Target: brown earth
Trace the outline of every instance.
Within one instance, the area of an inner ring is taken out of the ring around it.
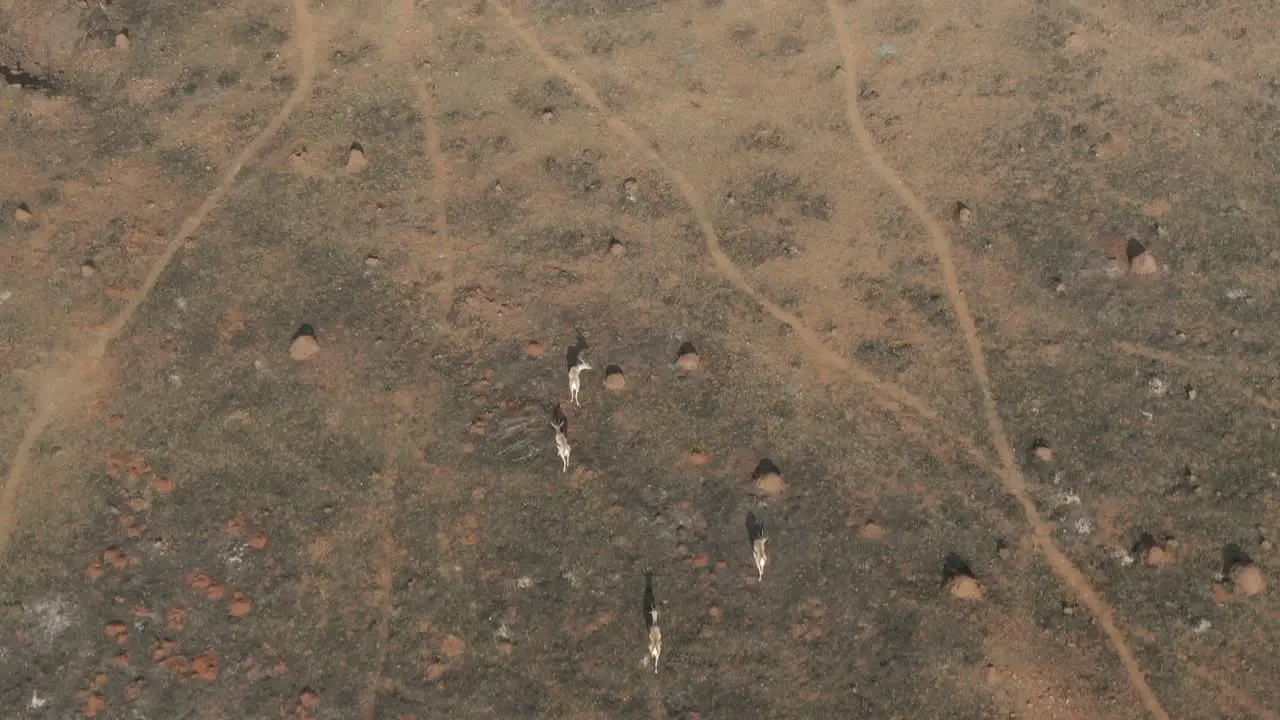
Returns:
[[[1280,710],[1280,557],[1280,282],[1280,8],[1271,2],[928,1],[530,0],[326,2],[0,1],[0,369],[0,463],[0,702],[5,717],[396,718],[1275,718]],[[651,571],[663,652],[657,674],[647,659],[645,571]],[[569,401],[567,369],[586,357],[579,407]],[[759,579],[749,539],[768,536],[768,565]],[[561,420],[572,453],[563,470],[551,425]]]

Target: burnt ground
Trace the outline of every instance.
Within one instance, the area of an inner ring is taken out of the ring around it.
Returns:
[[[1041,2],[630,0],[287,2],[136,0],[88,3],[11,0],[0,7],[0,244],[0,396],[5,482],[0,501],[0,697],[4,717],[199,718],[1274,718],[1280,709],[1277,582],[1280,287],[1280,10],[1266,1]],[[651,570],[664,642],[659,672],[645,665],[644,573]],[[747,537],[747,512],[764,523],[771,560],[759,582]],[[982,599],[955,599],[942,585],[961,561],[983,586]],[[566,355],[586,343],[581,408],[568,403]],[[548,420],[557,401],[567,417],[572,463],[563,473]],[[1246,557],[1273,587],[1250,597],[1232,575]],[[295,360],[289,347],[302,324],[313,327],[319,353]],[[777,463],[785,486],[752,484],[761,459]],[[694,371],[673,363],[684,342],[700,354]],[[609,365],[626,374],[621,391],[602,384]]]

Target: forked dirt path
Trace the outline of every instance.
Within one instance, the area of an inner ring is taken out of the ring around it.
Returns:
[[[1098,620],[1148,712],[1161,719],[1169,717],[1151,687],[1114,618],[1114,612],[1054,542],[1029,493],[1015,459],[1013,449],[999,415],[986,370],[985,356],[973,317],[962,291],[946,234],[927,209],[877,153],[853,98],[857,97],[856,48],[842,8],[832,0],[828,6],[847,68],[848,114],[861,150],[877,173],[925,227],[942,267],[947,293],[970,352],[970,362],[983,396],[986,418],[1002,467],[997,470],[981,463],[1000,478],[1006,490],[1017,499],[1032,530],[1036,545],[1059,579]],[[799,338],[824,363],[849,373],[854,379],[936,424],[940,417],[929,405],[906,389],[886,381],[830,349],[800,319],[761,295],[720,247],[718,235],[696,189],[682,173],[671,165],[625,121],[612,113],[596,91],[564,62],[546,50],[536,35],[502,2],[493,4],[504,24],[544,66],[567,82],[591,107],[601,114],[609,130],[650,159],[672,181],[687,202],[704,237],[707,251],[719,273],[776,319],[791,327]],[[971,443],[961,441],[971,456],[983,457]],[[947,436],[957,438],[960,433],[942,423]]]
[[[828,347],[802,320],[760,293],[746,278],[721,247],[719,236],[698,191],[682,172],[666,161],[632,126],[612,112],[593,87],[564,62],[546,49],[536,35],[502,2],[494,2],[495,7],[503,23],[541,63],[571,86],[587,104],[601,114],[608,129],[647,158],[668,177],[679,191],[693,214],[705,241],[706,250],[719,274],[738,290],[750,298],[771,316],[789,327],[822,364],[844,372],[882,397],[930,422],[950,440],[957,443],[977,465],[991,470],[990,460],[958,428],[947,423],[929,403],[904,387],[880,377]]]
[[[185,218],[162,252],[152,264],[143,282],[125,306],[82,347],[74,349],[63,366],[54,368],[47,373],[37,397],[35,412],[10,460],[9,468],[0,497],[0,558],[3,557],[16,522],[16,502],[24,483],[31,450],[51,423],[70,401],[92,391],[99,364],[109,346],[123,335],[140,306],[145,302],[167,268],[186,242],[230,191],[244,166],[253,160],[311,94],[316,66],[317,39],[313,20],[305,0],[293,0],[294,16],[294,34],[298,59],[298,82],[284,103],[261,132],[235,156],[216,186],[193,212]]]
[[[1114,611],[1056,544],[1034,503],[1015,458],[1013,448],[1000,416],[987,371],[984,349],[960,282],[948,236],[930,211],[880,155],[860,112],[856,99],[859,93],[857,67],[859,47],[855,39],[857,25],[852,27],[839,0],[826,0],[838,45],[846,66],[845,79],[848,117],[860,150],[870,166],[925,228],[931,246],[939,261],[947,294],[969,351],[971,368],[981,391],[986,420],[1003,469],[999,475],[1007,492],[1017,499],[1032,530],[1036,545],[1057,576],[1098,621],[1148,712],[1158,718],[1169,717],[1152,688],[1115,620]]]

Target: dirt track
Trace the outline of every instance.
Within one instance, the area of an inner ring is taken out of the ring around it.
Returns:
[[[1275,370],[1280,319],[1280,10],[1258,0],[1229,6],[1158,1],[1137,9],[1083,2],[660,3],[653,1],[223,3],[200,11],[170,0],[80,4],[10,0],[0,5],[0,62],[14,86],[0,92],[0,326],[5,472],[0,504],[0,699],[6,717],[1153,718],[1277,717],[1280,608],[1274,600],[1280,527],[1280,374]],[[660,671],[645,666],[644,572],[652,570],[664,644]],[[744,521],[749,511],[765,523],[770,561],[759,582]],[[557,402],[568,421],[571,463],[563,473],[548,421]],[[568,401],[566,362],[579,348],[588,361],[579,408]],[[981,582],[981,600],[953,598],[943,583],[961,566]],[[301,325],[313,328],[318,352],[290,351]],[[762,458],[776,463],[784,480],[753,483]],[[686,342],[698,350],[698,367],[674,362]],[[1254,596],[1242,567],[1272,583]]]

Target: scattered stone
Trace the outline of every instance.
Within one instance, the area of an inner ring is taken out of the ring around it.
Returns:
[[[607,369],[603,383],[606,388],[615,392],[622,392],[626,387],[626,377],[620,367],[612,366]]]
[[[114,39],[114,47],[119,50],[124,51],[130,50],[131,46],[131,40],[127,29],[121,29],[116,35]]]
[[[104,563],[108,563],[117,569],[123,569],[127,564],[127,556],[117,547],[113,546],[104,550],[103,557]]]
[[[265,549],[268,543],[268,536],[263,532],[257,532],[248,542],[248,546],[253,549],[257,550],[261,550]]]
[[[698,466],[705,465],[708,461],[708,454],[704,451],[695,449],[688,454],[688,461],[691,465]]]
[[[622,185],[628,201],[635,202],[638,198],[638,181],[633,177],[628,177]]]
[[[347,172],[357,173],[363,170],[370,163],[361,144],[357,142],[353,142],[350,148],[346,168]]]
[[[224,524],[222,529],[225,534],[234,537],[239,535],[244,530],[244,519],[238,516],[234,516]]]
[[[291,344],[289,352],[292,359],[296,361],[304,361],[314,356],[321,350],[316,338],[312,326],[304,324],[300,327]]]
[[[320,705],[320,698],[317,693],[309,689],[302,692],[299,698],[299,702],[304,709],[311,711],[317,709]]]
[[[615,238],[611,238],[608,247],[608,254],[615,256],[620,256],[626,253],[626,247],[621,241]]]
[[[168,639],[164,639],[157,643],[153,648],[151,654],[152,661],[156,663],[160,663],[168,659],[176,648],[176,643]]]
[[[84,717],[93,718],[106,709],[107,703],[105,696],[103,694],[95,692],[88,696],[83,713]]]
[[[957,574],[948,581],[947,588],[952,597],[962,600],[975,601],[983,599],[985,591],[982,584],[970,575],[964,574]]]
[[[369,267],[376,267],[380,265],[382,261],[380,257],[375,254],[371,253],[366,256],[364,260],[364,264]]]
[[[1036,458],[1044,462],[1049,463],[1053,461],[1054,457],[1054,453],[1051,447],[1043,440],[1036,440],[1032,446],[1032,452]]]
[[[437,661],[430,664],[425,673],[426,679],[433,682],[439,680],[446,672],[449,667],[445,664]]]
[[[461,656],[465,650],[465,642],[459,637],[455,635],[447,635],[441,645],[441,652],[445,657],[454,658]]]
[[[22,203],[14,210],[14,217],[16,221],[24,223],[32,221],[35,218],[26,203]]]
[[[1197,390],[1192,386],[1188,384],[1185,388],[1186,395],[1189,400],[1195,400],[1198,394]]]
[[[309,151],[305,145],[297,145],[291,153],[288,161],[291,168],[300,173],[308,176],[312,174],[312,171],[309,160]]]
[[[537,359],[541,357],[544,351],[543,345],[536,341],[529,341],[525,347],[524,351],[526,356],[533,359]]]
[[[251,607],[251,603],[242,592],[236,592],[233,597],[232,601],[230,602],[228,611],[230,616],[235,617],[243,617],[249,614]]]
[[[954,210],[954,217],[961,226],[969,224],[972,218],[972,210],[963,202],[958,201],[955,205]]]
[[[1087,49],[1087,41],[1078,33],[1072,32],[1067,35],[1064,45],[1070,52],[1079,53]]]
[[[1238,594],[1247,597],[1256,596],[1266,591],[1266,581],[1260,570],[1253,563],[1240,563],[1231,569],[1230,577],[1233,587]]]
[[[188,608],[181,606],[170,608],[166,611],[166,624],[169,629],[180,630],[184,628],[186,618],[189,612]]]
[[[885,537],[886,531],[884,528],[873,521],[867,521],[858,532],[857,537],[859,540],[870,541],[877,541]]]
[[[1171,385],[1165,380],[1157,376],[1152,376],[1148,382],[1148,387],[1152,394],[1158,397],[1162,397],[1168,393]]]
[[[548,123],[552,121],[555,117],[555,112],[554,108],[547,107],[542,110],[541,115],[541,119],[543,123]]]
[[[192,676],[199,680],[211,682],[217,679],[219,667],[219,661],[217,657],[209,652],[204,652],[197,656],[192,661],[191,666]]]
[[[700,357],[692,343],[685,342],[679,350],[675,364],[678,370],[687,373],[691,373],[697,371],[700,366]]]
[[[97,271],[96,265],[93,260],[87,260],[80,266],[80,274],[86,278],[93,276]]]

